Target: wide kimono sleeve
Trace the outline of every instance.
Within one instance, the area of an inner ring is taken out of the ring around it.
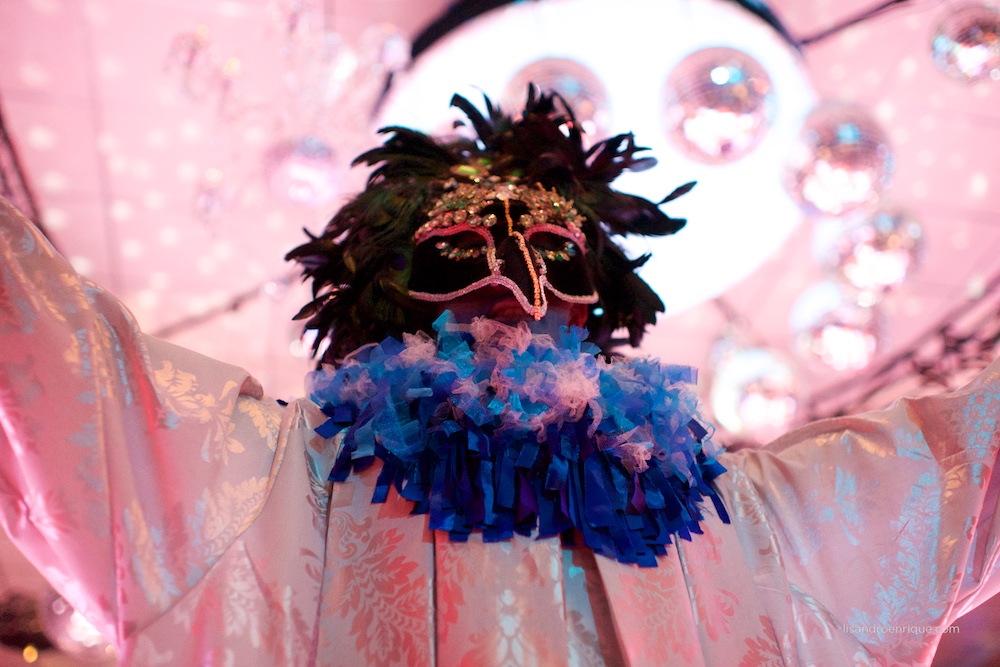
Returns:
[[[997,360],[969,385],[953,393],[897,401],[890,409],[850,417],[821,420],[786,434],[762,450],[741,452],[725,457],[724,464],[731,469],[727,495],[749,558],[759,564],[758,577],[790,602],[790,609],[809,610],[786,620],[803,638],[816,629],[804,626],[806,617],[826,618],[824,632],[842,633],[863,646],[882,664],[926,664],[942,635],[957,618],[1000,591],[1000,516],[996,511],[1000,475],[994,475],[1000,439],[1000,364]],[[773,615],[783,614],[776,603]]]
[[[0,197],[0,518],[12,540],[68,601],[92,620],[111,642],[122,644],[164,613],[193,586],[261,511],[270,487],[283,411],[275,401],[264,399],[259,385],[244,371],[142,335],[127,310],[109,294],[77,274],[26,219]]]

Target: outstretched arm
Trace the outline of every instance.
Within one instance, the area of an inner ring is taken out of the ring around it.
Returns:
[[[0,518],[13,541],[73,605],[95,622],[108,638],[116,642],[145,626],[179,599],[258,514],[268,492],[281,412],[273,401],[263,401],[259,385],[244,371],[142,335],[127,310],[104,290],[78,275],[27,220],[0,197]]]
[[[779,558],[792,595],[804,609],[820,610],[840,631],[904,664],[929,659],[940,636],[956,618],[1000,591],[1000,513],[996,512],[1000,475],[995,474],[1000,438],[1000,363],[996,361],[968,386],[948,394],[901,400],[887,410],[815,422],[787,434],[762,450],[738,453],[724,462],[734,473],[732,511],[748,520],[740,524],[758,549]]]

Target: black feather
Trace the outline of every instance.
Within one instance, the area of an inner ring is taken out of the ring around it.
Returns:
[[[353,164],[372,167],[366,188],[332,217],[321,236],[308,235],[310,239],[287,254],[286,259],[299,263],[305,280],[312,280],[313,299],[296,316],[317,332],[314,354],[329,340],[322,362],[335,363],[360,345],[418,330],[429,331],[434,309],[428,304],[409,298],[408,287],[414,232],[427,220],[427,211],[440,196],[456,165],[469,164],[486,165],[491,175],[544,186],[573,201],[584,220],[588,261],[600,298],[587,319],[592,340],[606,352],[625,341],[614,336],[615,330],[626,329],[629,344],[637,345],[647,327],[665,307],[653,290],[633,272],[649,258],[629,259],[610,235],[667,235],[682,229],[686,221],[667,216],[652,201],[613,190],[609,184],[624,172],[648,169],[656,163],[628,132],[585,147],[584,134],[564,98],[529,86],[527,103],[516,119],[485,98],[485,114],[460,95],[453,96],[451,104],[463,111],[476,134],[476,141],[459,139],[444,143],[406,127],[386,127],[379,132],[386,137],[382,145],[358,155]],[[693,182],[679,187],[659,203],[665,204],[691,190]]]

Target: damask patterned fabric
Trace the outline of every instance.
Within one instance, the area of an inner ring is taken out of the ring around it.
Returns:
[[[308,400],[279,405],[246,372],[142,335],[126,310],[104,291],[79,276],[14,209],[0,202],[0,516],[11,538],[65,597],[107,634],[125,665],[741,665],[927,665],[941,633],[953,620],[997,592],[1000,525],[993,469],[999,444],[1000,364],[995,363],[969,386],[953,394],[901,401],[884,412],[815,423],[784,436],[763,450],[723,454],[728,472],[716,482],[733,518],[731,526],[708,516],[704,534],[672,547],[656,568],[636,568],[549,540],[453,543],[427,530],[427,516],[414,516],[394,493],[386,504],[370,503],[378,466],[332,487],[324,483],[339,443],[323,440],[312,431],[326,417]]]

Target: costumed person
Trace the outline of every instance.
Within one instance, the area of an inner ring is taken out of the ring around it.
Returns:
[[[994,364],[965,389],[941,396],[901,400],[886,411],[810,423],[758,451],[720,452],[698,412],[693,369],[613,356],[619,329],[635,344],[663,306],[612,239],[616,234],[670,234],[682,226],[650,202],[610,188],[621,171],[650,165],[628,134],[586,148],[573,117],[553,96],[532,94],[518,120],[488,106],[485,116],[459,97],[477,138],[439,142],[412,130],[390,127],[385,144],[358,158],[375,168],[365,190],[336,214],[326,230],[289,254],[313,282],[315,300],[300,313],[317,332],[323,366],[307,378],[308,397],[288,404],[268,398],[248,372],[143,335],[118,300],[73,271],[29,222],[5,203],[0,211],[0,502],[6,532],[56,589],[106,635],[124,665],[918,665],[930,662],[942,630],[997,591],[1000,519],[995,513],[1000,365]]]

